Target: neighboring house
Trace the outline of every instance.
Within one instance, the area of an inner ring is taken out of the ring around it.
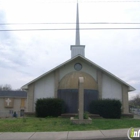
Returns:
[[[76,43],[75,45],[71,45],[70,50],[71,48],[71,59],[49,71],[23,86],[22,87],[23,90],[27,90],[27,111],[30,112],[35,112],[35,103],[37,99],[42,98],[52,97],[53,98],[59,98],[63,99],[66,103],[67,107],[67,113],[77,113],[78,111],[78,78],[80,77],[84,77],[84,109],[85,111],[89,111],[89,105],[92,100],[105,99],[109,98],[112,99],[117,99],[121,101],[122,105],[122,109],[125,114],[129,113],[128,100],[128,92],[136,90],[133,87],[122,80],[101,67],[96,64],[85,57],[85,47],[84,45],[80,45],[80,39],[79,24],[78,3],[77,5],[77,14],[76,35]],[[48,64],[50,63],[49,61]]]
[[[27,92],[23,91],[0,91],[0,117],[12,117],[14,115],[14,111],[18,117],[21,116],[23,116],[25,111],[26,111],[27,103]]]

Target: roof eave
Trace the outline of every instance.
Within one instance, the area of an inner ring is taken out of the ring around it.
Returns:
[[[81,55],[78,55],[66,61],[59,65],[47,72],[41,75],[30,82],[26,84],[21,87],[23,90],[28,90],[28,86],[33,83],[35,82],[44,76],[54,71],[67,63],[79,57],[80,57],[87,61],[93,65],[97,68],[109,75],[113,77],[117,80],[124,84],[125,85],[129,87],[129,91],[128,89],[129,92],[136,90],[136,89],[122,80],[113,74],[109,72],[103,68],[93,62],[86,58]]]
[[[128,91],[131,92],[136,90],[134,87],[130,86],[129,87]]]
[[[28,90],[28,85],[32,84],[33,83],[44,76],[54,71],[67,63],[75,59],[76,58],[81,57],[81,55],[78,55],[66,61],[52,69],[45,73],[36,78],[28,83],[22,86],[21,89],[26,90]]]

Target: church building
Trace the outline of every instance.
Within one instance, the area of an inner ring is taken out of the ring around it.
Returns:
[[[27,91],[27,112],[35,112],[35,103],[37,99],[42,98],[60,98],[64,100],[67,106],[67,113],[77,113],[78,111],[78,78],[83,76],[84,80],[84,109],[85,111],[89,111],[89,105],[92,100],[105,99],[116,99],[121,101],[122,105],[122,110],[124,114],[125,114],[129,113],[128,100],[128,92],[134,91],[135,89],[130,85],[103,68],[91,61],[85,57],[85,45],[81,45],[80,42],[79,18],[78,3],[77,5],[76,28],[76,38],[75,45],[71,45],[70,47],[71,53],[71,58],[65,62],[56,67],[33,80],[23,86],[22,85],[22,89]]]
[[[0,91],[0,118],[7,117],[13,117],[15,112],[17,117],[24,116],[24,112],[28,111],[26,110],[27,108],[26,109],[27,105],[27,92],[23,91]]]

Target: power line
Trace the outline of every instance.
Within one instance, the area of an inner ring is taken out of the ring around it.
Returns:
[[[79,3],[90,3],[94,2],[97,3],[102,2],[107,3],[111,2],[109,3],[116,2],[122,2],[120,3],[125,2],[140,2],[140,0],[79,0]],[[75,3],[78,1],[74,0],[66,0],[68,1],[64,0],[58,0],[60,1],[56,0],[50,0],[46,2],[51,3]]]
[[[42,31],[51,30],[49,31],[54,30],[77,30],[74,28],[63,28],[55,29],[51,28],[53,29],[12,29],[0,30],[1,31]],[[139,30],[140,28],[82,28],[79,30]]]
[[[88,2],[140,2],[139,0],[98,0],[100,1],[96,0],[92,0],[94,1],[90,0],[85,1]]]
[[[68,24],[75,24],[77,23],[72,23],[68,22],[64,23],[66,22],[58,23],[53,23],[55,22],[51,23],[0,23],[0,25],[38,25],[45,24],[43,25],[48,24],[63,24],[61,25]],[[81,24],[140,24],[140,22],[81,22],[83,23],[78,23]]]

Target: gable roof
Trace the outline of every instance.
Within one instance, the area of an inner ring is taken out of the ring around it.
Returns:
[[[27,98],[27,92],[23,91],[0,91],[0,98],[5,97],[10,97],[23,98]]]
[[[67,64],[68,63],[69,63],[74,60],[78,58],[80,58],[84,61],[88,63],[92,66],[93,66],[97,69],[101,70],[102,72],[107,74],[115,79],[120,82],[129,87],[129,91],[133,91],[136,89],[119,78],[103,68],[93,62],[86,58],[80,55],[78,55],[68,60],[54,68],[38,77],[30,82],[26,84],[21,87],[22,89],[27,90],[28,89],[28,85],[29,85],[35,82],[45,76],[54,71]]]

